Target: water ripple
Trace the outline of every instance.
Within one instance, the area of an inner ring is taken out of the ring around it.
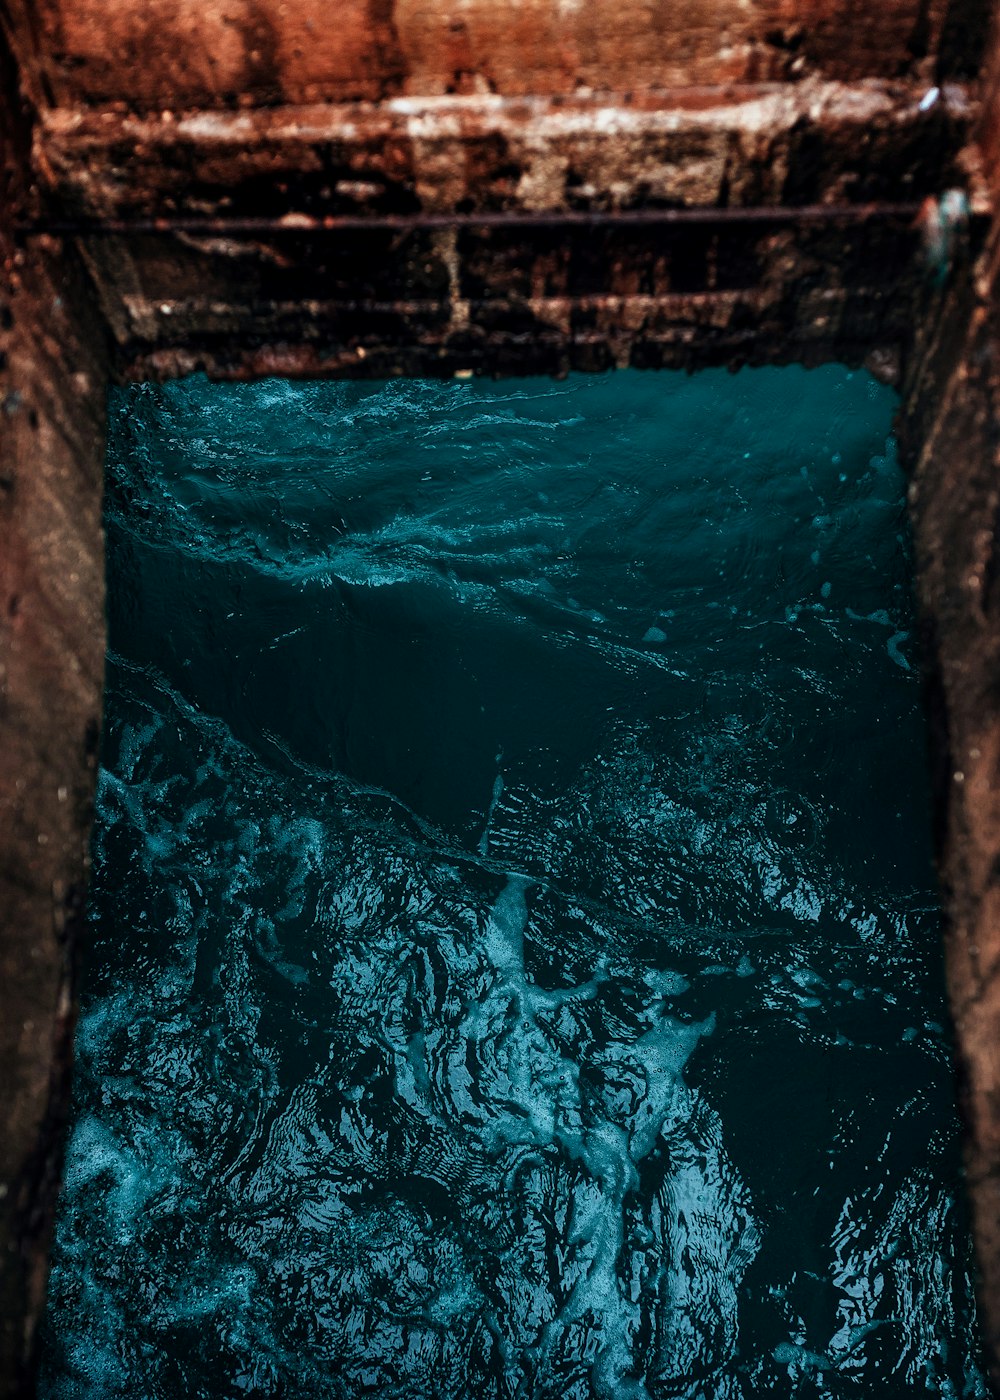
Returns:
[[[985,1396],[974,1331],[967,1224],[958,1197],[958,1162],[910,629],[901,481],[885,434],[892,398],[863,377],[832,369],[696,377],[624,375],[562,384],[140,386],[113,398],[108,503],[112,645],[73,1135],[55,1253],[42,1393],[51,1400],[279,1397],[326,1400],[752,1400],[756,1397]]]

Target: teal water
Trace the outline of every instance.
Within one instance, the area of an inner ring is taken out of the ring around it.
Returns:
[[[904,487],[889,438],[894,397],[863,375],[830,368],[512,382],[137,387],[112,397],[107,509],[110,597],[108,693],[73,1129],[54,1258],[42,1393],[51,1400],[283,1397],[287,1400],[749,1400],[753,1397],[981,1396],[958,1165],[909,587]]]

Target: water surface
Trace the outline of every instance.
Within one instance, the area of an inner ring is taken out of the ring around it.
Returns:
[[[276,1396],[323,1400],[746,1400],[753,1397],[980,1396],[941,975],[901,478],[889,439],[894,397],[863,375],[831,369],[510,382],[133,387],[112,397],[107,512],[111,609],[107,710],[73,1132],[55,1254],[43,1393],[52,1399]]]

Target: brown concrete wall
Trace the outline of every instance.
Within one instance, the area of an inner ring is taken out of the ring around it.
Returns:
[[[976,106],[959,87],[922,109],[923,87],[869,81],[855,86],[809,81],[781,88],[687,89],[670,95],[515,99],[463,97],[241,112],[200,112],[174,118],[60,111],[46,115],[36,141],[40,212],[54,218],[121,221],[119,231],[80,236],[127,374],[155,378],[201,368],[215,375],[502,372],[752,363],[898,357],[910,334],[911,292],[925,277],[913,215],[923,197],[968,178],[962,156]],[[693,212],[698,222],[630,224],[618,216],[661,208]],[[852,222],[851,213],[871,202],[902,204],[902,213]],[[753,221],[762,210],[789,210],[788,221]],[[208,219],[201,231],[168,226],[175,219]],[[351,230],[323,223],[353,218]],[[134,221],[167,221],[159,231]],[[805,205],[821,218],[798,219]],[[604,223],[569,223],[595,215]],[[486,225],[480,215],[512,222]]]
[[[29,114],[19,100],[16,76],[0,29],[0,1087],[0,1398],[30,1395],[35,1330],[44,1300],[49,1236],[60,1174],[72,1047],[74,950],[82,914],[88,834],[99,730],[104,638],[100,497],[103,461],[106,331],[90,310],[71,258],[41,241],[27,252],[12,239],[11,219],[23,199]]]
[[[518,228],[400,233],[374,229],[329,238],[273,233],[235,242],[224,237],[89,239],[87,254],[118,339],[120,363],[128,377],[158,379],[202,369],[215,377],[448,375],[456,372],[560,374],[620,367],[701,369],[708,366],[840,360],[859,365],[876,352],[887,365],[897,360],[911,329],[899,280],[919,252],[919,235],[907,218],[886,220],[870,228],[731,226]]]
[[[946,948],[950,1001],[956,1029],[961,1104],[966,1126],[966,1162],[980,1275],[980,1316],[994,1384],[1000,1394],[1000,434],[1000,342],[997,331],[1000,302],[1000,262],[995,238],[975,295],[957,297],[937,343],[941,392],[922,443],[912,445],[917,461],[912,490],[918,589],[922,615],[939,858],[947,915]]]
[[[929,107],[921,107],[925,85],[868,80],[857,84],[811,81],[796,84],[693,87],[639,98],[633,93],[521,98],[483,96],[395,99],[379,104],[310,105],[235,113],[202,111],[162,117],[61,109],[45,114],[36,145],[41,211],[83,219],[167,218],[177,215],[312,215],[574,211],[662,207],[732,208],[920,199],[967,179],[961,156],[976,109],[967,88],[956,85]]]
[[[1000,1394],[1000,29],[985,76],[984,106],[977,136],[983,171],[996,214],[979,260],[955,268],[942,296],[925,298],[923,323],[907,372],[900,426],[903,455],[914,473],[910,493],[916,552],[916,580],[923,636],[938,859],[945,902],[947,975],[955,1032],[960,1104],[966,1126],[965,1157],[979,1271],[980,1322],[995,1393]]]
[[[142,116],[112,110],[46,112],[34,142],[41,218],[120,222],[119,232],[81,233],[81,245],[128,376],[159,378],[201,368],[213,375],[362,375],[542,372],[630,365],[686,367],[799,360],[898,358],[910,336],[912,289],[925,277],[913,215],[923,197],[968,179],[963,154],[976,108],[969,89],[955,85],[928,106],[923,84],[869,80],[856,84],[810,79],[795,84],[680,89],[668,94],[514,98],[480,95]],[[695,212],[699,222],[630,224],[615,217],[660,208]],[[847,218],[753,222],[760,209],[802,211],[846,210]],[[903,204],[910,212],[853,223],[850,214],[870,202]],[[206,227],[171,230],[170,220],[202,218]],[[485,227],[479,215],[512,221]],[[353,218],[351,230],[323,224]],[[594,214],[606,222],[569,224]]]
[[[432,0],[343,0],[327,8],[306,0],[265,3],[257,0],[88,0],[17,0],[32,13],[32,25],[48,88],[58,106],[122,102],[135,109],[387,99],[397,95],[492,92],[506,95],[571,93],[581,88],[636,93],[683,84],[782,81],[814,74],[839,79],[963,73],[972,65],[985,4],[972,0],[761,0],[572,0],[465,0],[460,6]]]

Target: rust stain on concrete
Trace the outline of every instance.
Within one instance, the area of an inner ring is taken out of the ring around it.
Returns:
[[[939,57],[948,9],[946,0],[759,0],[652,0],[623,7],[618,0],[511,0],[468,0],[459,8],[429,0],[343,0],[333,12],[306,0],[263,3],[259,0],[157,0],[128,7],[109,0],[42,0],[38,7],[42,62],[58,106],[119,102],[140,111],[170,105],[203,107],[384,99],[395,94],[499,93],[505,95],[573,92],[583,87],[598,91],[643,91],[695,83],[788,81],[812,74],[843,80],[931,76]]]

